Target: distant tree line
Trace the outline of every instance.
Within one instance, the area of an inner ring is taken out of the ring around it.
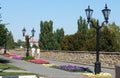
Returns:
[[[80,17],[77,21],[78,28],[77,32],[71,35],[66,35],[64,34],[64,30],[63,28],[57,29],[53,31],[53,22],[52,20],[48,21],[42,21],[40,22],[40,26],[39,43],[39,47],[44,50],[64,50],[69,51],[67,50],[74,51],[95,51],[96,49],[96,29],[93,28],[91,24],[90,23],[89,28],[87,22],[84,18]],[[104,51],[115,52],[120,51],[120,27],[115,24],[116,23],[113,23],[106,25],[101,28],[100,33],[100,43],[99,48],[100,46],[100,51]],[[1,24],[0,22],[0,47],[4,47],[6,42],[7,44],[7,49],[17,48],[15,47],[19,46],[20,47],[21,45],[25,46],[25,45],[20,39],[17,43],[13,41],[15,40],[14,39],[11,31],[8,30],[5,26],[5,24]],[[96,19],[93,19],[93,20],[96,25]],[[6,41],[7,39],[7,43]]]
[[[74,34],[70,35],[64,35],[64,31],[63,28],[59,29],[58,29],[55,31],[53,31],[53,21],[49,20],[51,21],[41,21],[40,24],[40,29],[39,42],[39,47],[40,45],[41,49],[48,50],[64,50],[68,51],[66,50],[75,51],[95,51],[96,49],[96,29],[94,29],[90,23],[89,28],[87,22],[87,21],[81,17],[77,20],[78,27],[78,31]],[[100,46],[100,51],[107,51],[111,52],[120,51],[120,30],[119,26],[118,26],[114,23],[106,25],[101,28],[100,33],[100,43],[99,48]],[[96,25],[96,21],[94,18],[93,20]]]

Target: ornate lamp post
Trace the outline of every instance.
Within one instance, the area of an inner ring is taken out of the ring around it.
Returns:
[[[31,31],[32,35],[32,37],[34,37],[35,29],[34,31],[34,27]]]
[[[87,18],[87,22],[92,24],[92,25],[96,30],[96,60],[94,70],[95,74],[99,74],[101,71],[101,64],[99,60],[99,31],[102,27],[104,24],[105,22],[107,24],[108,23],[109,15],[111,10],[107,8],[107,4],[105,4],[105,9],[102,10],[102,11],[105,21],[103,21],[101,25],[99,25],[99,21],[97,19],[97,23],[95,25],[91,19],[91,17],[93,12],[92,8],[91,10],[89,5],[87,10],[86,8],[85,10]]]
[[[29,45],[30,47],[29,43],[30,45],[29,41],[31,37],[35,37],[34,36],[35,31],[34,28],[31,30],[32,34],[32,36],[28,37],[30,36],[26,35],[25,36],[26,30],[24,27],[22,31],[23,33],[23,37],[25,37],[27,48],[26,57],[30,56],[29,55]]]
[[[23,32],[23,36],[25,36],[26,31],[25,26],[22,31]]]

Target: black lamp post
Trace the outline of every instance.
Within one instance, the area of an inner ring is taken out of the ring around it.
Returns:
[[[31,31],[32,32],[32,36],[28,37],[30,36],[26,35],[25,36],[26,30],[24,27],[22,31],[23,33],[24,38],[25,37],[27,48],[26,57],[30,56],[29,55],[29,45],[30,47],[29,43],[29,39],[32,37],[34,37],[35,29],[34,31],[34,27]]]
[[[25,36],[26,31],[25,26],[22,31],[23,32],[23,36]]]
[[[102,27],[104,24],[105,22],[107,24],[108,23],[109,15],[111,10],[107,8],[107,4],[105,4],[105,9],[102,10],[102,12],[104,16],[105,21],[103,21],[101,25],[99,25],[99,21],[97,19],[97,23],[95,25],[91,19],[91,17],[93,12],[92,8],[91,10],[89,5],[87,10],[86,8],[85,10],[87,18],[87,22],[92,24],[92,25],[96,30],[96,59],[95,66],[94,70],[95,74],[99,74],[101,71],[101,64],[99,60],[99,31]]]
[[[32,37],[34,37],[35,29],[34,31],[34,27],[31,31],[32,35]]]

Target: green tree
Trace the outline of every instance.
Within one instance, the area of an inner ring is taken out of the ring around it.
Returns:
[[[52,42],[54,42],[53,35],[53,22],[51,21],[47,22],[49,21],[44,21],[46,22],[41,21],[40,26],[41,29],[40,30],[41,32],[39,38],[40,36],[39,41],[39,47],[45,50],[51,50],[55,47],[51,46],[55,43]]]
[[[88,30],[88,26],[86,20],[84,19],[80,16],[80,17],[77,22],[78,26],[78,32],[81,32],[81,34],[85,35]]]
[[[102,36],[101,40],[102,38],[102,44],[101,42],[102,46],[102,49],[105,51],[120,51],[120,30],[119,26],[118,26],[114,23],[110,24],[108,26],[104,26],[102,31],[101,38]]]
[[[115,49],[115,51],[120,51],[120,27],[118,26],[114,23],[113,23],[109,25],[109,30],[112,31],[110,32],[116,36],[112,38],[114,38],[114,44],[113,45]]]
[[[88,26],[86,20],[84,19],[80,16],[80,18],[78,19],[77,24],[78,24],[78,30],[77,33],[76,33],[74,38],[77,39],[75,40],[76,41],[74,45],[76,45],[77,44],[78,45],[79,44],[80,45],[79,48],[77,50],[87,50],[86,43],[88,39],[87,34],[89,29],[88,29]],[[77,40],[77,41],[76,40]],[[77,42],[77,43],[76,42]],[[77,47],[78,47],[78,46]]]
[[[104,26],[102,32],[101,30],[100,43],[100,50],[103,51],[114,51],[115,49],[113,43],[114,45],[114,39],[115,35],[116,34],[112,33],[111,32],[107,26]]]
[[[87,32],[86,41],[87,42],[83,45],[88,49],[85,50],[90,51],[95,51],[96,49],[96,30],[92,25],[91,23],[89,24],[90,28]],[[97,20],[96,19],[92,19],[93,23],[96,24],[97,22]]]
[[[96,30],[95,29],[91,27],[89,31],[88,29],[87,35],[87,39],[85,44],[84,45],[87,49],[87,51],[95,51],[96,49]]]
[[[7,37],[7,49],[13,49],[15,46],[13,37],[12,32],[8,32]]]
[[[54,50],[56,50],[60,49],[60,45],[62,41],[64,36],[64,31],[62,27],[61,29],[57,29],[54,33]]]
[[[75,33],[73,38],[75,39],[73,40],[74,50],[75,50],[79,51],[84,49],[84,41],[85,43],[84,39],[83,34],[80,33],[82,32],[79,32]]]
[[[87,33],[89,29],[88,29],[86,20],[81,17],[77,20],[78,27],[78,31],[74,34],[72,35],[68,35],[64,37],[62,42],[61,45],[61,49],[64,50],[79,50],[77,51],[83,50],[87,50],[87,48],[85,44],[86,44],[87,38]]]
[[[6,40],[8,29],[7,31],[7,27],[6,29],[4,24],[0,24],[0,46],[4,46]]]
[[[61,49],[64,50],[69,50],[73,51],[74,50],[73,43],[73,35],[66,35],[63,39],[61,43]]]

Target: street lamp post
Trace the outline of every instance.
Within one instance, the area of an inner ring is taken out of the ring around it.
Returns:
[[[31,30],[32,36],[28,37],[30,36],[26,35],[25,36],[26,30],[24,27],[22,31],[23,33],[24,38],[25,37],[27,47],[26,56],[27,58],[29,55],[29,48],[30,44],[29,41],[31,37],[35,37],[34,36],[35,31],[34,28]]]
[[[32,37],[34,37],[35,29],[34,31],[34,27],[31,31],[32,35]]]
[[[26,42],[27,48],[26,57],[30,56],[29,55],[29,39],[30,39],[28,35],[26,35],[25,39],[26,37]]]
[[[102,10],[102,12],[104,16],[105,21],[103,21],[101,25],[99,25],[99,21],[97,19],[97,23],[95,25],[91,19],[91,17],[93,12],[92,8],[91,10],[89,5],[87,10],[86,8],[85,10],[87,18],[87,22],[92,24],[92,25],[96,30],[96,60],[94,70],[95,74],[99,74],[101,71],[101,64],[99,60],[99,31],[103,26],[105,22],[107,24],[108,23],[109,15],[111,10],[107,8],[107,4],[105,4],[105,9]]]

